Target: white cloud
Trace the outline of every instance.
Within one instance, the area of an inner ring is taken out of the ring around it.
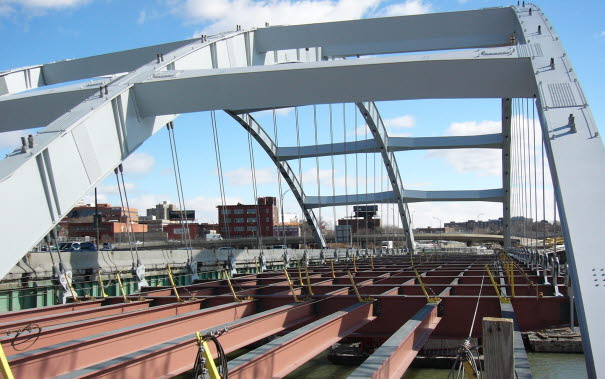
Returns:
[[[75,8],[87,3],[92,0],[0,0],[0,15],[7,15],[19,10],[26,12],[34,12],[34,15],[38,15],[42,12],[49,10],[58,10],[71,8]]]
[[[234,170],[230,170],[223,173],[225,178],[227,178],[229,184],[234,185],[251,185],[253,181],[252,172],[249,167],[242,167]],[[255,168],[256,183],[258,184],[277,183],[277,172],[275,168],[261,168],[263,169]]]
[[[412,128],[416,125],[416,120],[414,116],[408,114],[392,118],[384,119],[383,122],[387,130],[389,136],[407,137],[412,135],[409,133],[405,133],[401,132],[401,129],[407,129]],[[350,135],[364,136],[364,139],[367,133],[368,138],[372,138],[372,134],[366,124],[362,124],[357,127]]]
[[[431,4],[427,1],[423,0],[406,0],[401,3],[397,4],[390,5],[381,10],[379,13],[380,16],[400,16],[407,15],[422,14],[430,12],[433,8]]]
[[[208,23],[203,32],[210,33],[233,30],[237,24],[245,27],[262,26],[267,22],[271,25],[288,25],[352,19],[358,19],[373,12],[383,0],[290,0],[278,1],[274,0],[266,1],[238,0],[185,0],[176,2],[173,12],[193,23]]]
[[[474,149],[454,149],[450,150],[441,150],[431,151],[426,155],[430,158],[434,158],[445,159],[449,165],[453,167],[456,171],[464,173],[477,173],[483,176],[497,176],[501,175],[502,165],[500,150]],[[501,132],[501,121],[478,121],[456,122],[452,123],[446,131],[446,135],[460,136],[496,133]]]
[[[155,163],[154,157],[147,153],[141,152],[135,152],[128,157],[124,162],[124,171],[126,175],[131,174],[143,174],[151,171]]]
[[[605,31],[601,31],[599,34],[600,37],[605,37]]]

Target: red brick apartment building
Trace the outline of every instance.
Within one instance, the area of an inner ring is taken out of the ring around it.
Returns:
[[[239,238],[259,236],[273,236],[273,227],[278,223],[278,213],[276,199],[275,197],[259,197],[256,205],[241,204],[233,205],[217,206],[220,231],[223,238]]]

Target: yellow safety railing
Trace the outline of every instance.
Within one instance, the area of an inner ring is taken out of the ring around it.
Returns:
[[[228,271],[224,271],[224,274],[228,283],[231,292],[234,298],[234,301],[238,302],[242,302],[244,300],[253,300],[253,298],[249,296],[247,296],[242,299],[240,299],[237,295],[235,290],[232,284]]]
[[[168,263],[167,267],[167,271],[170,283],[173,291],[176,297],[179,302],[185,302],[185,300],[181,298],[179,293],[176,287],[174,279],[170,265]]]
[[[438,297],[433,297],[429,296],[428,291],[427,293],[426,287],[423,281],[421,276],[418,272],[416,268],[413,269],[417,278],[428,303],[437,303],[441,301],[442,300]]]
[[[1,344],[0,345],[0,369],[4,378],[5,379],[14,379],[10,366],[4,351]]]
[[[198,346],[202,353],[202,355],[205,360],[205,366],[208,374],[211,379],[221,379],[221,375],[220,375],[215,363],[208,345],[204,340],[199,332],[196,332],[197,342],[198,340]]]
[[[308,270],[308,269],[305,265],[305,270],[307,282],[308,290],[310,296],[313,296],[314,294],[312,290],[310,278]]]
[[[286,268],[284,268],[285,275],[289,286],[293,296],[295,302],[303,302],[303,300],[300,300],[297,296],[293,286],[293,284],[290,278]]]
[[[298,268],[299,280],[299,284],[300,286],[304,286],[304,283],[302,275],[301,266],[299,261],[298,263]]]
[[[372,270],[374,270],[373,255],[370,256],[370,261]]]
[[[119,287],[122,294],[122,296],[125,302],[129,304],[130,300],[127,296],[122,282],[120,272],[116,273],[116,279],[118,282]]]
[[[357,297],[359,302],[370,302],[374,300],[372,297],[362,298],[358,290],[357,285],[355,282],[353,277],[350,271],[347,271],[348,275],[349,278],[351,282],[355,293]]]
[[[502,295],[499,287],[496,282],[492,273],[487,264],[486,263],[485,267],[492,283],[494,287],[496,293],[499,298],[501,303],[511,303],[510,298],[506,297]]]
[[[331,272],[332,278],[336,278],[334,268],[334,260],[332,260],[331,263]]]
[[[356,259],[355,255],[353,255],[353,262],[354,272],[357,272]]]
[[[99,270],[97,275],[99,286],[101,290],[101,294],[103,298],[109,297],[108,296],[105,291],[105,287],[102,281],[101,274],[101,272],[103,271]]]

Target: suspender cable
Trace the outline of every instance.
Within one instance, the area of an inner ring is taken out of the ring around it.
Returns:
[[[329,116],[330,132],[331,154],[331,169],[332,193],[334,200],[336,195],[335,188],[335,177],[334,154],[334,142],[333,123],[333,119],[332,106],[333,105],[329,104]],[[332,208],[333,212],[334,232],[336,234],[336,226],[337,222],[336,215],[336,207],[334,204]]]
[[[365,224],[366,244],[365,243],[366,250],[369,246],[369,238],[368,231],[369,233],[368,227],[369,229],[368,220],[368,211],[369,207],[368,200],[368,153],[366,150],[365,157],[365,189],[366,197],[364,218],[365,220]],[[365,132],[366,132],[365,136],[366,142],[369,137],[368,133],[369,129],[366,123],[365,125]]]
[[[322,209],[321,190],[320,173],[320,169],[318,153],[318,135],[317,116],[317,112],[316,105],[313,105],[314,128],[315,146],[315,153],[316,167],[316,176],[317,186],[319,205],[319,211],[318,209],[319,217],[318,221],[319,225],[319,233],[322,233],[321,229],[322,219]]]
[[[117,168],[113,169],[116,176],[117,184],[119,193],[120,201],[122,209],[125,209],[124,204],[122,193],[122,190],[120,182],[119,173],[118,175],[119,169],[122,165],[120,164]],[[129,249],[131,254],[132,262],[135,263],[134,253],[133,250],[133,246],[132,248],[133,243],[131,239],[130,231],[128,225],[128,217],[127,219],[127,229],[126,227],[128,241],[129,245]]]
[[[373,153],[373,192],[376,193],[376,153]],[[373,235],[373,246],[375,249],[376,245],[376,235],[374,231]],[[373,220],[373,227],[375,231],[376,228],[376,226]]]
[[[530,136],[529,113],[529,103],[528,99],[524,99],[525,105],[527,129],[527,156],[528,176],[527,178],[529,186],[529,190],[528,194],[529,200],[528,226],[528,232],[530,237],[532,235],[531,230],[531,224],[529,220],[531,218],[533,218],[533,188],[532,181],[531,146]]]
[[[522,163],[523,168],[522,172],[523,182],[523,197],[522,201],[524,206],[523,217],[523,238],[527,239],[527,202],[527,172],[526,161],[527,163],[526,154],[527,150],[526,145],[526,141],[525,118],[523,112],[523,103],[524,99],[520,99],[521,104],[520,110],[522,111],[520,112],[522,119],[522,133],[523,137],[522,142],[523,164]]]
[[[359,154],[355,152],[355,169],[356,191],[356,204],[359,204],[359,172],[358,165],[359,167],[358,158]],[[358,146],[357,141],[358,143],[358,128],[357,111],[355,108],[354,117],[354,126],[355,146]],[[356,214],[355,217],[356,231],[355,233],[357,237],[357,242],[358,248],[360,244],[359,227],[359,220]]]
[[[286,238],[285,227],[285,223],[283,211],[283,202],[284,194],[282,190],[282,183],[281,174],[278,166],[276,166],[277,171],[278,187],[280,199],[280,205],[282,210],[281,214],[282,220],[282,230],[284,241],[285,245]],[[275,107],[272,112],[273,119],[274,133],[274,139],[277,152],[278,150],[279,143],[277,123]],[[277,155],[277,161],[279,161],[279,155]]]
[[[180,210],[180,217],[179,221],[183,235],[188,258],[192,258],[192,251],[191,253],[192,246],[190,232],[185,212],[186,209],[184,196],[181,179],[180,166],[178,158],[178,154],[174,132],[174,124],[170,122],[166,125],[170,144],[171,155],[178,201]]]
[[[262,240],[262,231],[260,221],[260,212],[258,204],[258,197],[257,180],[255,166],[255,160],[254,147],[252,141],[252,136],[250,132],[248,134],[248,145],[250,165],[252,178],[252,184],[254,201],[256,212],[256,221],[257,233],[256,231],[257,239],[257,246],[262,252],[263,247]]]
[[[544,142],[543,133],[540,133],[541,149],[541,163],[542,185],[542,206],[543,220],[546,221],[546,210],[545,187],[545,157]],[[546,222],[543,225],[542,237],[543,241],[543,249],[546,245]],[[536,97],[534,95],[534,105],[536,108],[537,104]]]
[[[299,176],[301,185],[301,192],[302,190],[303,176],[302,165],[302,161],[300,149],[301,144],[300,143],[300,135],[299,116],[298,107],[295,107],[295,121],[296,129],[297,143],[298,165]],[[306,226],[308,226],[308,223],[304,214],[303,213],[302,218],[304,227],[302,228],[303,236],[303,245],[306,246]],[[304,199],[304,193],[301,193],[301,197],[302,195]]]
[[[228,224],[227,226],[226,217],[228,215],[226,211],[226,203],[224,185],[222,166],[221,155],[220,149],[218,132],[217,127],[215,110],[210,112],[211,120],[211,124],[213,135],[213,140],[215,153],[215,157],[217,168],[218,174],[219,188],[221,200],[221,216],[219,219],[219,224],[222,219],[223,221],[223,227],[227,234],[227,239],[231,240],[230,230]]]
[[[133,225],[131,214],[131,210],[129,204],[126,187],[125,186],[125,182],[123,172],[123,166],[121,163],[119,167],[120,175],[122,180],[122,184],[124,193],[124,198],[126,203],[127,211],[127,217],[129,228],[128,227],[126,228],[131,230],[132,236],[132,241],[134,245],[134,249],[138,263],[140,262],[139,257],[137,244],[135,242],[136,240],[132,225]]]
[[[345,220],[347,220],[349,216],[348,195],[348,165],[347,142],[347,135],[346,112],[346,105],[347,104],[343,103],[343,126],[344,148],[345,154],[343,154],[344,163],[345,179],[345,196],[347,203],[345,206]],[[348,242],[349,247],[352,247],[352,231],[350,237],[349,235]],[[352,225],[347,221],[347,225],[352,229]]]
[[[535,218],[534,222],[535,228],[535,233],[534,244],[537,248],[538,234],[538,225],[539,227],[538,218],[538,201],[537,178],[537,165],[536,142],[536,134],[535,111],[535,101],[532,101],[532,118],[533,140],[533,152],[534,174],[534,204]]]

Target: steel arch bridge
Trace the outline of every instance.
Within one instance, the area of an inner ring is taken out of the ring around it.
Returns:
[[[510,249],[511,199],[511,98],[535,98],[560,214],[575,291],[589,375],[605,374],[605,363],[593,358],[605,355],[605,345],[597,339],[605,334],[605,325],[598,320],[605,311],[605,304],[599,300],[605,290],[605,263],[600,253],[601,216],[605,210],[600,194],[605,183],[605,151],[589,107],[569,59],[550,22],[538,8],[530,6],[290,26],[279,26],[237,31],[216,35],[90,57],[15,69],[0,74],[0,133],[45,126],[40,132],[0,162],[0,192],[6,217],[0,219],[0,229],[13,231],[2,236],[4,258],[0,273],[3,277],[26,252],[43,238],[84,195],[96,186],[147,139],[181,113],[224,110],[247,130],[270,156],[294,194],[320,246],[326,246],[314,210],[325,206],[389,202],[397,204],[409,250],[413,250],[414,240],[407,203],[422,201],[490,201],[503,203],[505,248]],[[374,101],[429,99],[490,98],[502,99],[502,132],[488,135],[411,138],[389,137]],[[397,151],[424,149],[455,149],[460,148],[493,148],[502,150],[502,189],[457,191],[429,191],[405,190],[395,157]],[[372,138],[355,143],[297,147],[277,146],[250,112],[283,107],[354,102],[372,133]],[[308,195],[287,161],[295,158],[349,154],[380,151],[392,188],[387,192],[317,197]],[[50,89],[28,90],[55,84],[102,77],[91,82]],[[272,91],[262,91],[269,84]]]

